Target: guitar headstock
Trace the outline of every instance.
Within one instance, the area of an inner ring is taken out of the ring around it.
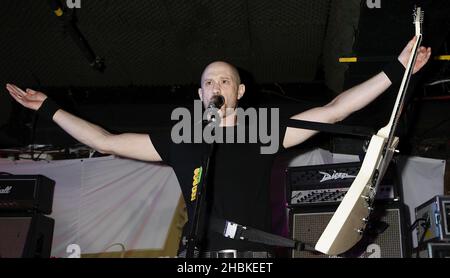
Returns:
[[[424,13],[420,7],[416,7],[414,8],[413,17],[413,22],[415,26],[415,32],[416,36],[421,35],[422,35],[422,25],[424,18]]]

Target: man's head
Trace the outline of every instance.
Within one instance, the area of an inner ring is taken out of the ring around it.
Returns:
[[[198,89],[199,96],[202,101],[206,109],[213,95],[221,95],[225,98],[225,103],[221,109],[222,116],[227,116],[234,111],[237,106],[238,100],[245,94],[245,86],[241,83],[238,71],[235,67],[228,63],[221,61],[217,61],[208,65],[203,72],[201,78],[201,88]]]

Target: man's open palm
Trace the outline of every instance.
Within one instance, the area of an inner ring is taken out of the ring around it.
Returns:
[[[19,103],[25,107],[34,110],[38,110],[44,101],[47,97],[46,95],[41,92],[36,91],[29,89],[25,91],[24,91],[18,87],[12,84],[8,84],[7,83],[6,88],[11,96]]]

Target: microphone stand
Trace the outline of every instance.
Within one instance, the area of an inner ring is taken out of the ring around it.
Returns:
[[[195,205],[193,219],[191,223],[188,241],[187,246],[186,258],[195,258],[195,250],[197,246],[199,238],[198,231],[199,233],[199,225],[200,219],[204,210],[205,204],[206,190],[209,176],[208,175],[210,168],[210,164],[215,148],[215,141],[209,144],[209,149],[207,153],[206,160],[204,164],[206,169],[202,172],[201,182],[198,187],[197,194],[196,203]],[[207,125],[212,123],[215,120],[213,118],[204,121]],[[215,134],[215,129],[213,129],[212,133]]]

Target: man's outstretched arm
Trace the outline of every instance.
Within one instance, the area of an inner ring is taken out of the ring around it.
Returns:
[[[77,140],[101,153],[112,154],[139,160],[148,161],[161,161],[161,158],[147,134],[143,134],[127,133],[115,135],[98,126],[73,115],[59,108],[52,118],[60,127]],[[47,96],[41,92],[36,91],[29,89],[25,91],[16,86],[8,83],[6,87],[12,97],[19,103],[25,107],[33,110],[37,110],[41,107]]]
[[[335,123],[341,121],[354,112],[363,108],[373,101],[380,95],[392,84],[389,78],[383,71],[368,80],[345,91],[339,95],[326,105],[322,107],[318,107],[305,111],[290,118],[293,119],[326,123]],[[318,131],[287,127],[283,145],[286,148],[294,146],[303,142],[318,132]],[[413,72],[414,73],[421,69],[427,62],[431,54],[431,48],[420,47],[414,67]],[[406,67],[407,63],[416,39],[415,36],[403,50],[397,59]]]

